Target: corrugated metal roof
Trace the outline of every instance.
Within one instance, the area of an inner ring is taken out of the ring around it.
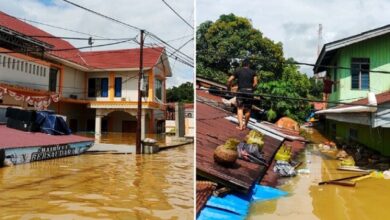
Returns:
[[[253,186],[257,182],[264,176],[267,169],[267,167],[245,161],[238,159],[234,167],[224,167],[214,163],[213,154],[216,147],[222,144],[229,138],[235,138],[239,140],[243,140],[250,130],[240,131],[236,129],[236,124],[224,118],[230,115],[230,113],[211,104],[196,102],[197,115],[197,125],[196,130],[197,134],[196,138],[197,144],[197,174],[220,184],[239,191],[247,193]],[[264,155],[268,164],[272,162],[274,155],[279,148],[284,138],[277,139],[269,136],[265,136],[263,149]],[[217,101],[221,98],[201,91],[197,91],[198,97],[203,99],[201,100],[213,100]]]

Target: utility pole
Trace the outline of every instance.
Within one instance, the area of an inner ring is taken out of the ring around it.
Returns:
[[[137,121],[136,140],[136,154],[140,154],[141,152],[141,127],[142,107],[142,100],[141,87],[141,83],[143,72],[143,56],[144,36],[144,30],[141,30],[140,35],[140,62],[139,69],[138,88],[138,100],[137,117]]]
[[[317,51],[317,55],[318,57],[321,51],[322,41],[322,24],[319,24],[318,35],[318,40]]]

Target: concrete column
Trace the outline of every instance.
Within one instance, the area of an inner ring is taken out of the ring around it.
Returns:
[[[141,140],[144,140],[146,135],[144,134],[146,133],[145,120],[146,114],[145,110],[142,110],[141,117]]]
[[[175,119],[176,129],[175,136],[178,137],[184,137],[185,133],[185,124],[184,111],[184,107],[182,103],[175,103]]]
[[[101,135],[101,126],[102,116],[98,115],[96,115],[95,120],[95,135]]]

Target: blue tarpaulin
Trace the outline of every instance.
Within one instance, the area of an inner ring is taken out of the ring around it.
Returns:
[[[247,217],[245,216],[241,216],[228,211],[223,210],[215,208],[207,207],[203,208],[200,214],[197,219],[200,220],[243,220]]]
[[[252,191],[248,194],[237,193],[229,194],[223,197],[217,197],[213,196],[209,199],[197,218],[198,220],[209,219],[213,220],[214,219],[245,219],[249,212],[251,202],[256,202],[270,200],[279,198],[288,194],[288,193],[278,189],[267,186],[255,185]]]
[[[267,186],[260,185],[256,185],[256,186],[253,191],[252,198],[253,201],[256,202],[270,200],[279,198],[287,195],[288,193],[279,189]]]
[[[41,132],[53,135],[67,135],[71,134],[71,130],[68,127],[65,121],[62,117],[55,115],[53,112],[49,111],[38,111],[37,114],[36,122],[40,127]]]

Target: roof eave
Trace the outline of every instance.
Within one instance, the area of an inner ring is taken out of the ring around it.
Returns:
[[[113,71],[117,72],[126,71],[138,71],[141,69],[139,68],[93,68],[89,69],[85,72],[102,72]],[[152,68],[150,67],[144,67],[143,70],[149,70]]]

